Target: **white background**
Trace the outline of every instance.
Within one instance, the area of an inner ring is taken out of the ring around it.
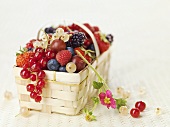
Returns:
[[[162,126],[162,127],[170,125],[170,121],[168,119],[170,112],[169,108],[170,100],[169,94],[170,84],[170,5],[170,0],[164,0],[116,0],[53,0],[0,0],[0,99],[0,126],[25,126],[67,126],[65,125],[74,126],[100,126],[98,125],[105,126],[111,121],[112,126],[139,126]],[[96,112],[98,116],[98,121],[90,124],[85,122],[82,115],[75,117],[69,117],[54,114],[49,117],[47,114],[35,113],[31,118],[25,119],[21,117],[17,118],[14,117],[17,113],[19,109],[17,98],[17,93],[12,70],[13,66],[15,63],[15,52],[19,49],[20,45],[23,46],[31,39],[36,38],[37,30],[44,25],[52,21],[59,21],[59,25],[64,19],[83,22],[87,22],[100,27],[103,32],[114,34],[115,38],[111,60],[110,75],[110,85],[113,91],[118,86],[123,86],[133,94],[129,101],[130,107],[134,107],[135,100],[143,100],[147,102],[148,108],[143,114],[143,117],[136,120],[129,116],[123,117],[113,111],[109,111],[104,108],[99,106]],[[8,102],[4,101],[3,94],[5,90],[12,91],[14,97],[12,101]],[[148,93],[143,97],[139,97],[137,93],[138,88],[142,86],[145,87]],[[160,106],[164,112],[161,116],[155,116],[153,109]]]

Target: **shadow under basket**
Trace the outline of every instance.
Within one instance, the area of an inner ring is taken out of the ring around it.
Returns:
[[[38,110],[42,112],[51,113],[55,112],[56,113],[60,113],[68,115],[76,115],[81,111],[79,110],[83,109],[90,98],[97,94],[97,90],[93,88],[92,82],[96,80],[97,80],[97,78],[95,74],[88,65],[85,69],[78,73],[74,73],[58,72],[45,70],[46,76],[46,85],[43,89],[42,95],[42,99],[40,103],[35,102],[34,99],[30,99],[30,92],[27,92],[26,88],[27,84],[31,83],[35,83],[28,79],[22,79],[20,75],[20,72],[22,68],[14,66],[14,70],[15,80],[17,87],[18,94],[20,105],[20,107],[26,107],[32,110]],[[107,51],[100,55],[97,60],[96,59],[92,65],[92,66],[97,69],[97,70],[106,81],[107,79],[110,60],[110,52],[111,46]]]

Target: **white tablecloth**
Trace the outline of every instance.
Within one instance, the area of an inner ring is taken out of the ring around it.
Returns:
[[[170,127],[170,96],[169,92],[170,88],[170,9],[170,0],[145,0],[141,1],[133,0],[116,1],[112,0],[107,0],[103,1],[99,0],[71,0],[73,1],[45,0],[14,0],[0,0],[0,80],[0,127],[55,127],[60,126],[64,127],[68,126],[79,127],[91,126],[98,127],[96,126],[127,127]],[[17,98],[17,92],[12,71],[15,60],[15,53],[19,48],[20,44],[22,46],[31,39],[36,37],[37,30],[46,23],[53,21],[61,21],[65,19],[86,22],[90,22],[91,24],[100,26],[103,31],[107,33],[113,33],[115,37],[111,61],[109,84],[114,93],[117,86],[122,86],[131,92],[131,96],[128,100],[129,109],[130,108],[134,107],[135,101],[142,100],[146,102],[147,107],[145,111],[141,113],[141,117],[137,119],[132,118],[130,115],[122,116],[116,111],[108,109],[102,106],[98,106],[95,112],[97,116],[97,122],[86,122],[83,115],[73,116],[68,116],[57,114],[50,114],[52,115],[36,112],[31,112],[31,116],[28,118],[24,118],[20,116],[16,117],[15,116],[19,111],[19,104]],[[6,89],[13,93],[13,99],[9,101],[4,100],[3,95]],[[162,115],[156,116],[154,110],[158,107],[162,109]],[[141,96],[138,91],[142,87],[146,89],[146,94]]]

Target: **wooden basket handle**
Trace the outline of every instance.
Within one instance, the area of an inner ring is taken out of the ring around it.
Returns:
[[[91,38],[94,45],[95,51],[96,53],[96,57],[99,57],[100,53],[98,45],[93,33],[84,25],[78,22],[72,22],[77,25],[88,33]],[[43,28],[38,31],[37,39],[40,39],[40,36]]]

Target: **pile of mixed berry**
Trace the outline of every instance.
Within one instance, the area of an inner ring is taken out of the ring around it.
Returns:
[[[75,24],[71,24],[73,25],[66,26],[60,25],[57,27],[50,27],[46,28],[43,30],[43,34],[40,39],[33,39],[28,42],[24,48],[20,48],[19,52],[15,55],[17,55],[16,62],[17,67],[21,67],[22,69],[20,73],[21,77],[24,79],[29,79],[35,83],[29,84],[27,86],[27,91],[30,92],[30,97],[36,101],[36,102],[40,102],[42,98],[41,99],[42,90],[45,86],[45,79],[46,75],[44,71],[43,70],[71,73],[77,73],[84,69],[86,67],[86,63],[77,55],[76,51],[79,51],[85,58],[89,63],[91,63],[95,60],[96,56],[95,52],[95,48],[91,38],[86,31],[82,29],[82,28]],[[113,41],[113,36],[110,34],[107,35],[103,34],[97,26],[92,26],[87,23],[83,24],[93,33],[99,47],[100,53],[101,54],[107,50],[110,46]]]

